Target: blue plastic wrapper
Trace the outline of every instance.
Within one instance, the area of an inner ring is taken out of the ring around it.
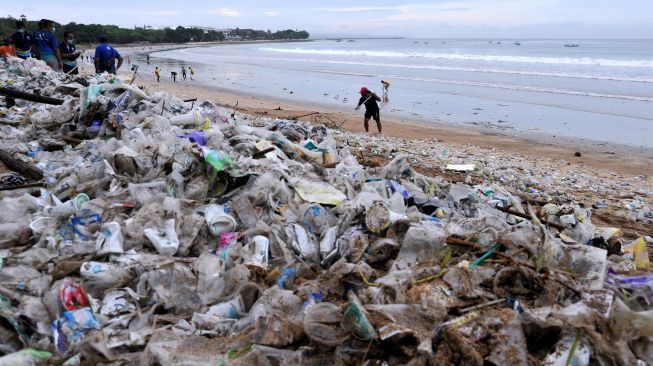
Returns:
[[[278,287],[282,289],[291,289],[293,285],[295,276],[296,274],[296,270],[292,268],[285,268],[287,269],[283,269],[282,273],[277,282]]]

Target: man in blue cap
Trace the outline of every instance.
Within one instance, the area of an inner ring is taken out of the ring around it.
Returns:
[[[95,56],[94,60],[95,65],[96,73],[101,73],[105,72],[116,74],[116,70],[120,68],[123,62],[123,58],[118,51],[108,44],[108,37],[105,35],[100,35],[99,40],[100,44],[96,47],[95,52]],[[115,62],[116,58],[118,60],[117,67]]]
[[[62,67],[62,63],[61,54],[59,48],[59,43],[57,38],[54,33],[55,31],[54,22],[43,18],[39,23],[39,30],[34,33],[34,46],[33,50],[38,58],[43,61],[55,71],[61,71]]]
[[[32,57],[31,51],[31,47],[33,42],[33,38],[32,34],[27,33],[25,27],[25,23],[22,21],[16,21],[16,31],[11,38],[14,49],[16,56],[25,59]]]

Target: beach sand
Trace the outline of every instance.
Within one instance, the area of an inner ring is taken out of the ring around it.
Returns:
[[[529,138],[511,136],[496,130],[485,130],[447,125],[441,122],[423,123],[418,121],[385,119],[381,112],[384,135],[408,139],[435,139],[453,145],[472,145],[505,153],[522,155],[559,161],[568,168],[576,169],[582,171],[588,168],[604,170],[621,174],[653,176],[651,157],[633,152],[627,146],[606,153],[605,149],[591,141],[561,142],[550,136],[540,136]],[[173,93],[185,99],[197,98],[210,100],[232,112],[237,102],[237,112],[260,116],[296,119],[318,123],[342,123],[342,130],[353,132],[364,132],[362,110],[352,113],[328,107],[284,100],[273,100],[269,98],[238,92],[206,87],[192,80],[173,82],[164,74],[160,83],[156,82],[154,75],[139,75],[135,83],[151,90],[159,90]],[[370,132],[377,134],[375,122],[370,120]],[[578,151],[582,156],[575,156]]]

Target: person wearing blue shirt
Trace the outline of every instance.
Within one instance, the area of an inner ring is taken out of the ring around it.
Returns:
[[[81,52],[76,50],[74,43],[74,33],[66,31],[64,34],[64,42],[60,46],[61,55],[63,62],[63,72],[67,74],[78,74],[79,72],[77,64],[76,59],[80,56]]]
[[[24,59],[30,58],[32,56],[31,52],[31,48],[33,41],[33,36],[26,32],[25,25],[24,21],[16,21],[16,27],[17,31],[11,36],[12,44],[15,53],[17,57]]]
[[[99,40],[100,44],[96,47],[95,52],[95,65],[96,73],[108,72],[109,73],[116,74],[116,70],[120,68],[123,62],[123,57],[112,47],[108,43],[108,37],[105,35],[100,35]],[[116,58],[118,60],[117,67],[115,62]]]
[[[33,50],[38,58],[43,61],[55,71],[61,71],[62,67],[62,63],[61,54],[59,48],[59,43],[54,33],[55,31],[54,22],[43,18],[39,23],[39,30],[34,33],[34,46]]]

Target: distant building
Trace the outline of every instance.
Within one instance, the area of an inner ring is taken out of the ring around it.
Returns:
[[[196,26],[187,26],[184,28],[189,29],[197,29],[202,30],[205,34],[214,31],[219,31],[218,29],[210,27]]]
[[[184,28],[191,29],[198,29],[202,30],[205,34],[211,32],[218,32],[223,34],[225,40],[239,40],[243,38],[239,35],[233,33],[234,29],[222,29],[210,27],[198,26],[187,26]]]

